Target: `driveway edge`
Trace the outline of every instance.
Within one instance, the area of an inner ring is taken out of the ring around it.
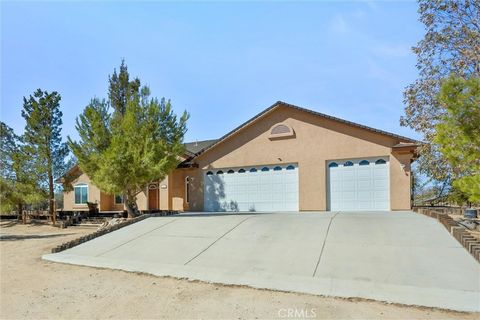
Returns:
[[[480,240],[474,237],[464,228],[458,225],[456,221],[447,214],[435,211],[435,209],[431,209],[419,208],[416,212],[438,220],[449,232],[480,264]]]
[[[51,249],[51,253],[57,253],[69,249],[96,238],[130,225],[143,220],[147,218],[154,217],[168,216],[178,214],[178,212],[171,211],[167,212],[148,214],[143,214],[139,216],[119,223],[96,231],[87,235],[77,238],[61,244]]]

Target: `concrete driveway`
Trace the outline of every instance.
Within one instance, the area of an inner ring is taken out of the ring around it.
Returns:
[[[44,255],[44,259],[58,262],[149,273],[160,276],[171,276],[226,284],[245,285],[259,288],[343,297],[358,297],[398,303],[444,308],[463,311],[480,311],[480,266],[454,238],[436,220],[410,212],[334,212],[328,213],[208,214],[181,215],[169,217],[150,218],[57,254]]]

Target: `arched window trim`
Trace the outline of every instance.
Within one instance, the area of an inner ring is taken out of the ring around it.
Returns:
[[[278,166],[277,166],[272,169],[275,171],[281,171],[282,169],[282,167]]]
[[[231,169],[227,171],[227,174],[233,174],[235,171]]]
[[[295,137],[295,133],[292,127],[289,125],[285,123],[277,123],[272,126],[269,131],[270,132],[269,139],[274,140],[272,139],[280,138]],[[280,132],[275,132],[278,131]]]
[[[208,171],[206,174],[207,176],[212,175],[213,175],[213,172],[212,171]]]
[[[352,161],[347,161],[342,165],[345,167],[349,167],[354,165]]]
[[[370,162],[367,160],[362,160],[359,162],[359,166],[370,165]]]
[[[239,173],[245,173],[246,172],[245,169],[241,168],[243,169],[239,169],[238,172]]]
[[[218,175],[223,174],[225,173],[221,170],[218,170],[216,173]]]
[[[386,161],[383,159],[377,159],[375,162],[376,165],[385,164],[386,164]]]
[[[334,167],[338,167],[338,164],[335,162],[333,162],[329,164],[328,167],[330,168]]]
[[[79,183],[74,185],[74,204],[77,205],[86,205],[88,201],[88,184],[84,183]]]
[[[296,168],[292,165],[290,165],[286,167],[286,170],[293,170]]]
[[[254,173],[252,172],[257,172],[258,170],[256,168],[252,168],[248,171],[250,172]]]
[[[260,170],[263,172],[266,172],[270,170],[268,167],[264,167]]]

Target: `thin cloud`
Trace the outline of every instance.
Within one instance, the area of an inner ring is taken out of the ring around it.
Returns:
[[[373,54],[379,57],[392,58],[402,58],[406,57],[411,53],[410,48],[411,47],[401,44],[388,45],[386,44],[382,44],[374,47],[373,48]]]
[[[329,25],[328,29],[331,34],[335,35],[339,35],[348,33],[350,31],[350,27],[347,21],[344,16],[345,15],[338,14],[334,16],[333,17],[330,22]]]

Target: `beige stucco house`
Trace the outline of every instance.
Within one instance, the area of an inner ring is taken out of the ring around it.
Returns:
[[[316,211],[408,210],[411,206],[411,163],[415,158],[418,141],[281,102],[278,102],[217,140],[202,141],[186,144],[185,154],[177,168],[162,181],[152,181],[148,189],[139,194],[137,201],[140,210],[218,211]],[[64,193],[64,211],[87,210],[86,201],[98,203],[100,211],[120,211],[124,209],[121,197],[102,193],[77,166],[77,179],[73,182],[74,191]]]

